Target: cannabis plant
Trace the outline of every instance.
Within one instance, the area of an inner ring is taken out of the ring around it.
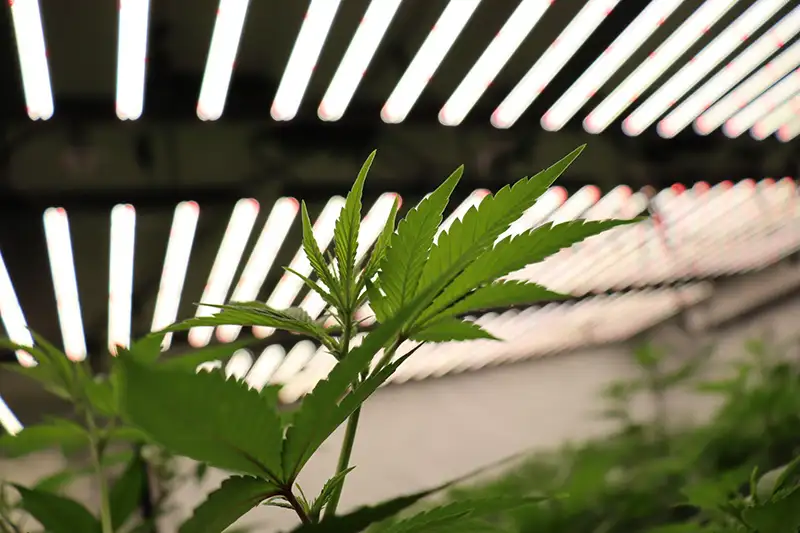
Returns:
[[[423,343],[494,339],[491,333],[462,317],[478,311],[566,298],[535,283],[505,280],[505,276],[589,237],[633,220],[581,221],[543,225],[517,235],[504,236],[512,223],[521,217],[582,152],[582,146],[546,170],[488,196],[437,237],[444,210],[463,173],[460,167],[395,225],[398,205],[393,209],[365,265],[356,261],[364,184],[375,153],[370,154],[349,193],[336,225],[333,253],[326,255],[314,238],[306,206],[302,205],[303,247],[316,279],[289,270],[326,301],[336,326],[328,328],[299,309],[276,310],[258,302],[235,302],[220,306],[214,316],[189,319],[147,337],[118,353],[102,392],[108,414],[122,413],[122,420],[140,432],[143,439],[200,462],[235,473],[204,501],[181,527],[180,533],[219,533],[257,505],[269,505],[291,509],[300,521],[297,531],[358,532],[394,516],[449,484],[337,516],[338,503],[347,477],[361,406]],[[164,335],[196,326],[262,326],[313,337],[339,361],[332,371],[291,411],[279,409],[276,386],[255,390],[218,372],[190,371],[205,355],[161,361],[159,348]],[[484,515],[533,503],[535,498],[503,496],[448,505],[396,521],[387,529],[392,533],[447,530],[472,531],[481,528]],[[325,440],[342,424],[347,425],[336,471],[312,499],[297,484],[298,475]],[[57,506],[28,504],[41,495],[19,487],[26,509],[54,533],[62,532],[46,520]],[[357,346],[353,341],[359,327],[355,311],[369,301],[378,323]],[[104,490],[101,533],[112,533],[120,524],[110,511],[108,492]],[[87,420],[88,435],[97,440],[97,423]],[[97,387],[87,380],[74,382],[77,387]],[[43,363],[35,369],[50,368],[48,360],[34,354]],[[92,403],[95,393],[80,392]],[[83,530],[90,531],[88,510]]]

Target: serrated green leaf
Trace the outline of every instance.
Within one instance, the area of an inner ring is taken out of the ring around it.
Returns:
[[[63,381],[51,366],[39,364],[35,366],[27,367],[21,365],[16,361],[11,363],[2,363],[0,366],[3,372],[7,371],[15,373],[37,382],[43,386],[45,390],[62,399],[69,400],[70,396],[68,392],[61,383]]]
[[[795,487],[793,491],[788,492],[781,497],[776,496],[770,501],[763,504],[748,508],[743,511],[743,519],[759,533],[783,533],[794,532],[800,529],[800,487]]]
[[[342,471],[337,473],[332,477],[326,481],[320,493],[310,506],[311,508],[310,513],[314,520],[318,519],[322,510],[328,502],[336,489],[342,485],[346,477],[355,467],[352,466]]]
[[[233,476],[225,480],[218,489],[210,493],[205,501],[195,508],[192,516],[180,526],[179,533],[220,533],[254,507],[270,497],[277,496],[280,492],[277,486],[263,479],[252,477]]]
[[[14,485],[21,497],[21,506],[26,511],[42,525],[48,533],[100,533],[100,525],[97,519],[84,507],[76,501],[56,495],[50,492],[33,490]]]
[[[499,340],[490,333],[477,324],[452,317],[447,317],[431,323],[412,335],[412,339],[418,341],[439,343],[444,342],[482,339]]]
[[[458,272],[478,258],[482,252],[490,249],[497,238],[515,221],[520,218],[569,166],[583,150],[583,145],[547,169],[542,171],[532,178],[524,178],[511,186],[505,186],[493,195],[487,195],[477,208],[471,208],[462,219],[454,221],[447,232],[443,233],[431,250],[419,283],[420,288],[429,286],[442,274],[451,270]],[[476,287],[479,283],[471,283],[467,288],[459,287],[460,295]],[[482,282],[492,281],[500,276],[495,276]]]
[[[454,271],[460,272],[422,315],[418,323],[423,323],[441,312],[473,289],[516,271],[526,266],[543,260],[562,249],[567,248],[587,238],[621,225],[633,223],[631,220],[617,220],[591,221],[578,220],[555,225],[548,223],[520,235],[503,239],[492,248],[481,254],[482,248],[478,245],[463,254],[462,261],[466,268],[461,271],[459,263],[453,261]],[[441,238],[438,246],[443,246],[451,240]],[[485,199],[481,204],[481,210],[486,203]]]
[[[162,352],[161,347],[167,331],[161,331],[149,334],[137,340],[131,344],[129,348],[119,347],[116,353],[127,353],[131,357],[135,358],[139,362],[148,364],[153,363],[159,358]]]
[[[129,420],[166,448],[175,452],[220,468],[270,478],[279,483],[282,475],[281,461],[282,431],[280,418],[267,399],[237,380],[228,380],[220,373],[192,373],[143,365],[130,358],[122,357],[121,408]]]
[[[366,291],[370,307],[375,315],[376,320],[381,323],[385,322],[388,318],[389,310],[386,302],[386,298],[380,291],[377,285],[368,281],[366,284]]]
[[[225,305],[201,304],[206,306],[220,309],[219,313],[206,317],[195,317],[173,325],[162,331],[170,332],[183,331],[194,327],[230,325],[247,326],[262,326],[280,329],[313,337],[328,345],[333,346],[333,341],[322,326],[311,319],[302,309],[296,308],[281,310],[274,309],[261,302],[237,302]]]
[[[26,367],[16,364],[3,366],[8,369],[40,382],[50,392],[65,399],[70,399],[74,386],[74,379],[73,364],[67,356],[34,332],[30,331],[36,342],[34,347],[17,344],[7,339],[0,338],[0,347],[16,351],[21,350],[27,353],[36,360],[37,365],[32,367]]]
[[[478,288],[433,318],[432,322],[444,317],[457,316],[475,311],[523,305],[529,305],[537,302],[559,300],[569,298],[569,296],[551,291],[538,284],[519,281],[500,281]]]
[[[346,198],[345,205],[340,214],[335,225],[334,234],[334,245],[339,274],[339,280],[342,286],[344,310],[352,312],[354,301],[357,296],[357,288],[355,281],[356,257],[361,219],[363,186],[377,151],[373,151],[364,162],[354,183]]]
[[[303,234],[303,249],[314,272],[319,278],[328,288],[332,296],[341,303],[344,290],[338,284],[335,276],[331,271],[314,235],[312,225],[310,220],[305,202],[301,202],[301,215]]]
[[[340,305],[338,297],[333,295],[326,287],[321,285],[304,275],[289,267],[284,267],[285,271],[301,279],[308,288],[319,294],[322,299],[329,305],[335,308]]]
[[[367,264],[362,275],[363,281],[369,281],[376,275],[386,255],[386,251],[390,245],[395,231],[396,218],[400,203],[399,198],[395,198],[392,208],[386,221],[383,229],[376,242]]]
[[[66,420],[53,420],[46,423],[26,427],[15,435],[5,434],[0,437],[0,452],[9,457],[17,457],[53,447],[75,448],[89,444],[88,434],[81,426]]]
[[[543,498],[511,497],[498,497],[472,500],[465,500],[438,507],[420,513],[390,526],[384,533],[414,533],[451,531],[454,526],[459,526],[464,522],[491,515],[499,514],[525,506],[540,503]]]
[[[455,187],[463,174],[463,166],[457,169],[446,181],[408,213],[400,222],[396,233],[392,238],[381,265],[381,271],[378,278],[380,286],[386,296],[386,306],[389,313],[393,313],[412,300],[417,293],[422,273],[437,230],[442,221],[442,214]]]
[[[109,493],[109,502],[113,527],[115,531],[122,527],[138,508],[147,482],[144,471],[145,463],[139,454],[135,454],[130,461],[121,475],[114,483]]]
[[[216,360],[225,361],[231,357],[237,351],[255,344],[260,339],[249,338],[235,342],[215,345],[193,350],[183,354],[163,360],[160,364],[160,368],[176,370],[183,370],[189,372],[195,372],[198,366],[203,363]]]
[[[116,415],[118,411],[115,392],[113,389],[112,382],[107,378],[103,376],[95,376],[87,375],[81,381],[83,394],[95,412],[108,417]]]

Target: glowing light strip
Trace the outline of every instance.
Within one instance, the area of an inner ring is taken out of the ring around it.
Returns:
[[[797,42],[761,68],[749,78],[713,105],[698,118],[692,126],[698,134],[705,135],[713,131],[734,115],[738,111],[763,92],[776,83],[788,73],[796,68],[800,60],[800,46]]]
[[[271,107],[270,113],[273,119],[279,121],[287,121],[295,117],[308,86],[311,77],[338,10],[341,0],[311,0],[310,4],[295,42]]]
[[[788,123],[787,120],[791,122],[791,117],[800,117],[800,91],[795,96],[788,100],[760,119],[750,130],[751,136],[757,140],[762,140],[779,130],[781,126]],[[800,71],[794,75],[800,77]]]
[[[800,134],[800,118],[797,118],[787,124],[786,124],[779,129],[776,136],[781,142],[788,142],[796,137]]]
[[[33,339],[29,330],[10,277],[1,253],[0,254],[0,317],[9,339],[16,344],[26,346],[33,346]],[[24,366],[33,366],[37,363],[29,354],[21,350],[16,350],[17,361]]]
[[[723,127],[723,133],[727,136],[732,138],[740,135],[780,104],[800,90],[800,73],[788,76],[758,97],[728,120]]]
[[[440,111],[439,116],[440,123],[447,126],[456,126],[461,123],[475,104],[531,31],[552,3],[550,0],[523,0],[518,6],[470,70]]]
[[[603,131],[632,104],[678,59],[698,40],[703,36],[706,30],[714,24],[729,10],[736,4],[738,0],[707,0],[702,5],[618,86],[584,119],[583,124],[586,131],[592,133],[599,133]]]
[[[134,207],[129,204],[115,205],[111,212],[110,233],[109,292],[108,321],[108,347],[110,353],[116,354],[117,346],[128,347],[130,343],[132,307],[132,293],[133,285],[136,213]]]
[[[550,188],[536,201],[532,207],[525,211],[521,217],[510,225],[508,230],[499,236],[496,242],[506,238],[516,236],[533,228],[544,222],[549,217],[567,200],[568,196],[567,192],[563,187],[558,186]]]
[[[236,380],[243,380],[250,370],[253,364],[253,357],[250,351],[246,349],[239,349],[231,356],[225,368],[225,374],[228,379],[232,378]]]
[[[224,109],[233,69],[250,0],[220,0],[198,100],[197,115],[201,120],[216,120],[220,118]]]
[[[59,322],[64,346],[64,351],[69,358],[75,361],[83,360],[86,356],[86,346],[80,306],[70,234],[69,223],[66,211],[62,208],[48,208],[44,213],[43,218],[46,241],[58,313]]]
[[[117,63],[116,94],[116,114],[120,120],[137,120],[143,112],[147,47],[148,25],[150,0],[119,0],[118,54]]]
[[[729,55],[750,35],[756,31],[786,4],[789,0],[759,0],[748,9],[706,46],[688,63],[675,74],[623,121],[623,130],[627,135],[634,136],[641,133],[671,107],[698,82]]]
[[[391,94],[381,111],[381,119],[387,123],[400,123],[405,119],[427,84],[438,68],[482,0],[450,0],[436,23]]]
[[[286,354],[284,349],[279,345],[271,345],[266,347],[248,372],[245,381],[250,387],[260,391],[266,385],[284,360]]]
[[[314,224],[312,232],[322,252],[328,247],[334,236],[335,222],[344,206],[345,200],[342,196],[334,196],[326,204]],[[304,285],[303,281],[293,273],[285,272],[281,278],[267,301],[268,306],[278,309],[284,309],[290,307]],[[290,263],[289,268],[305,276],[311,276],[313,269],[302,245]],[[273,328],[254,327],[253,332],[256,337],[265,338],[273,332]]]
[[[0,396],[0,424],[7,433],[13,436],[23,430],[23,426],[19,420]]]
[[[631,23],[553,105],[541,119],[542,126],[551,131],[559,130],[571,119],[596,92],[662,24],[685,0],[653,0]]]
[[[16,40],[28,116],[33,120],[46,120],[52,117],[54,110],[54,105],[40,8],[38,0],[11,0],[9,2]]]
[[[800,7],[786,15],[766,33],[749,46],[723,69],[718,72],[658,123],[657,130],[660,136],[667,138],[673,137],[687,126],[705,110],[764,62],[800,31]],[[800,42],[796,48],[800,53]]]
[[[205,288],[200,302],[220,305],[224,303],[250,235],[259,211],[259,205],[257,201],[251,198],[239,200],[234,208],[214,262]],[[214,327],[195,327],[190,330],[188,337],[189,343],[195,347],[201,347],[207,345],[214,331]],[[200,317],[214,315],[218,310],[201,304],[197,309],[195,316]]]
[[[384,227],[395,202],[401,203],[401,197],[394,193],[383,193],[376,201],[364,217],[361,223],[356,254],[356,263],[359,264],[364,258],[367,252],[377,239]],[[325,311],[326,303],[317,292],[311,291],[306,296],[300,306],[315,320]],[[321,284],[322,289],[328,289],[325,285]]]
[[[338,68],[335,73],[318,109],[318,117],[325,121],[335,121],[340,119],[346,110],[371,61],[378,46],[403,0],[372,0]]]
[[[154,309],[151,331],[160,331],[174,322],[177,316],[199,216],[199,205],[194,201],[180,202],[175,209],[164,261],[159,288]],[[162,343],[162,350],[168,349],[171,343],[172,333],[167,333]]]
[[[256,300],[259,292],[290,229],[299,210],[299,203],[295,198],[286,197],[278,199],[272,209],[268,218],[234,289],[230,300],[236,302],[244,302]],[[228,325],[217,327],[217,339],[223,342],[232,342],[237,338],[241,330],[241,326]]]
[[[301,371],[316,353],[317,348],[313,342],[309,340],[303,340],[294,345],[289,351],[283,361],[270,377],[268,382],[282,385],[286,383],[295,375]]]

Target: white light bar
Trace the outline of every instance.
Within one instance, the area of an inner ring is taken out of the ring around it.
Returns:
[[[405,119],[422,92],[444,59],[457,38],[482,0],[450,0],[431,31],[393,91],[381,111],[381,119],[387,123],[400,123]]]
[[[372,0],[340,64],[337,69],[318,109],[318,117],[325,121],[335,121],[341,118],[346,110],[371,61],[378,46],[403,0]]]
[[[326,204],[314,224],[313,229],[313,235],[323,253],[332,240],[334,235],[335,223],[345,203],[345,199],[340,196],[334,196]],[[268,306],[278,309],[284,309],[290,307],[305,284],[299,277],[292,273],[286,272],[281,278],[267,301]],[[302,246],[301,246],[288,267],[304,276],[310,276],[313,270]],[[253,328],[254,335],[259,338],[265,338],[274,331],[270,328],[257,326]]]
[[[738,0],[707,0],[703,4],[618,86],[584,119],[583,124],[586,131],[592,133],[601,133],[626,109],[631,105],[678,59],[714,24],[729,10],[736,4]]]
[[[522,0],[518,6],[473,66],[440,111],[439,116],[440,123],[447,126],[456,126],[461,123],[475,104],[531,31],[552,3],[552,0]]]
[[[295,42],[271,107],[270,113],[273,119],[279,121],[286,121],[295,117],[324,44],[326,40],[340,4],[342,0],[311,0],[310,4]]]
[[[272,209],[257,241],[234,289],[230,301],[237,302],[244,302],[256,300],[259,292],[290,229],[299,210],[299,203],[295,198],[285,197],[277,200]],[[241,330],[241,326],[231,325],[217,327],[217,339],[223,342],[232,342],[237,338]]]
[[[120,120],[137,120],[143,112],[147,49],[148,24],[150,4],[150,0],[118,0],[119,13],[117,73],[116,84],[116,114]]]
[[[303,340],[294,345],[288,352],[280,365],[269,378],[269,382],[283,385],[296,374],[301,371],[316,353],[317,348],[313,342],[309,340]]]
[[[65,352],[70,359],[77,361],[85,359],[86,355],[86,347],[78,291],[67,213],[63,208],[48,208],[43,215],[44,226],[47,248],[54,288],[59,320]]]
[[[542,126],[552,132],[561,129],[582,107],[595,93],[661,25],[685,0],[654,0],[641,12],[611,44],[553,105],[541,119]]]
[[[800,62],[800,43],[795,43],[774,59],[762,67],[754,74],[704,112],[695,122],[693,126],[697,134],[706,135],[718,128],[727,120],[763,92],[776,83],[788,73],[795,69]]]
[[[0,424],[7,433],[13,436],[22,431],[23,427],[19,420],[0,396]]]
[[[14,0],[9,2],[16,40],[28,116],[33,120],[46,120],[52,117],[54,110],[54,105],[40,8],[38,0]]]
[[[282,346],[278,345],[271,345],[266,347],[255,363],[247,374],[245,381],[250,387],[260,391],[269,381],[277,369],[283,362],[286,354]]]
[[[521,217],[510,225],[508,230],[499,236],[496,243],[510,236],[515,236],[527,231],[541,224],[557,210],[568,199],[568,193],[562,186],[550,187],[531,207],[525,211]]]
[[[132,308],[136,214],[134,207],[129,204],[115,205],[111,212],[110,237],[108,331],[108,346],[110,354],[116,354],[117,346],[128,347],[130,343]]]
[[[232,378],[236,380],[243,380],[253,365],[253,358],[251,352],[246,349],[239,349],[231,356],[225,368],[225,374],[228,379]]]
[[[758,97],[728,120],[723,127],[723,133],[727,136],[732,138],[740,135],[780,104],[788,99],[800,90],[800,74],[796,73],[788,76]]]
[[[786,4],[789,0],[759,0],[748,9],[722,32],[625,119],[622,130],[628,135],[633,136],[640,134],[653,123],[679,99],[738,47],[747,37],[755,32]]]
[[[159,288],[154,309],[151,331],[159,331],[167,327],[176,320],[199,216],[199,207],[197,203],[192,201],[186,201],[178,204],[175,209],[164,261]],[[167,333],[162,343],[162,350],[168,349],[171,343],[172,333]]]
[[[791,122],[792,117],[800,117],[800,91],[795,96],[788,100],[760,119],[750,130],[751,136],[757,140],[762,140],[779,130],[783,125]],[[794,75],[800,77],[800,71]]]
[[[800,117],[798,117],[781,127],[777,132],[776,137],[782,142],[788,142],[793,139],[800,135]]]
[[[218,251],[205,288],[200,303],[224,304],[231,284],[234,277],[259,211],[259,205],[257,201],[251,198],[239,200],[235,206]],[[195,327],[190,330],[188,337],[189,343],[195,347],[201,347],[207,345],[213,333],[214,327]],[[217,309],[205,306],[199,305],[196,312],[196,317],[210,316],[216,313]]]
[[[0,254],[0,317],[9,339],[16,344],[26,346],[33,346],[33,339],[29,330],[10,277],[1,253]],[[24,366],[33,366],[37,363],[28,353],[17,349],[16,354],[18,362]]]
[[[711,105],[748,75],[771,56],[800,31],[800,7],[784,17],[767,32],[759,38],[698,89],[658,123],[657,130],[662,138],[671,138],[681,131]]]
[[[395,193],[383,193],[376,201],[364,217],[361,223],[356,254],[356,264],[360,263],[379,236],[385,225],[394,203],[398,201],[398,208],[402,200],[400,196]],[[325,311],[326,303],[317,292],[311,291],[306,296],[300,306],[315,320]],[[328,289],[322,284],[323,288]]]
[[[250,0],[220,0],[198,100],[197,115],[201,120],[216,120],[220,118],[224,109],[233,69]]]

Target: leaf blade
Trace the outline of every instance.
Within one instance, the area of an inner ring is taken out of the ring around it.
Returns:
[[[466,321],[451,317],[447,317],[432,323],[413,334],[411,338],[416,341],[439,343],[446,342],[484,339],[493,340],[499,340],[499,339],[473,322]]]
[[[212,492],[208,496],[199,506],[195,508],[191,517],[180,526],[179,533],[220,533],[254,507],[263,501],[280,493],[277,486],[265,480],[252,477],[234,476],[223,481],[219,488]]]
[[[49,492],[28,489],[14,484],[15,489],[20,493],[22,500],[22,508],[37,520],[49,533],[73,533],[77,531],[92,533],[99,533],[100,525],[97,519],[84,507],[76,501],[53,494]]]

